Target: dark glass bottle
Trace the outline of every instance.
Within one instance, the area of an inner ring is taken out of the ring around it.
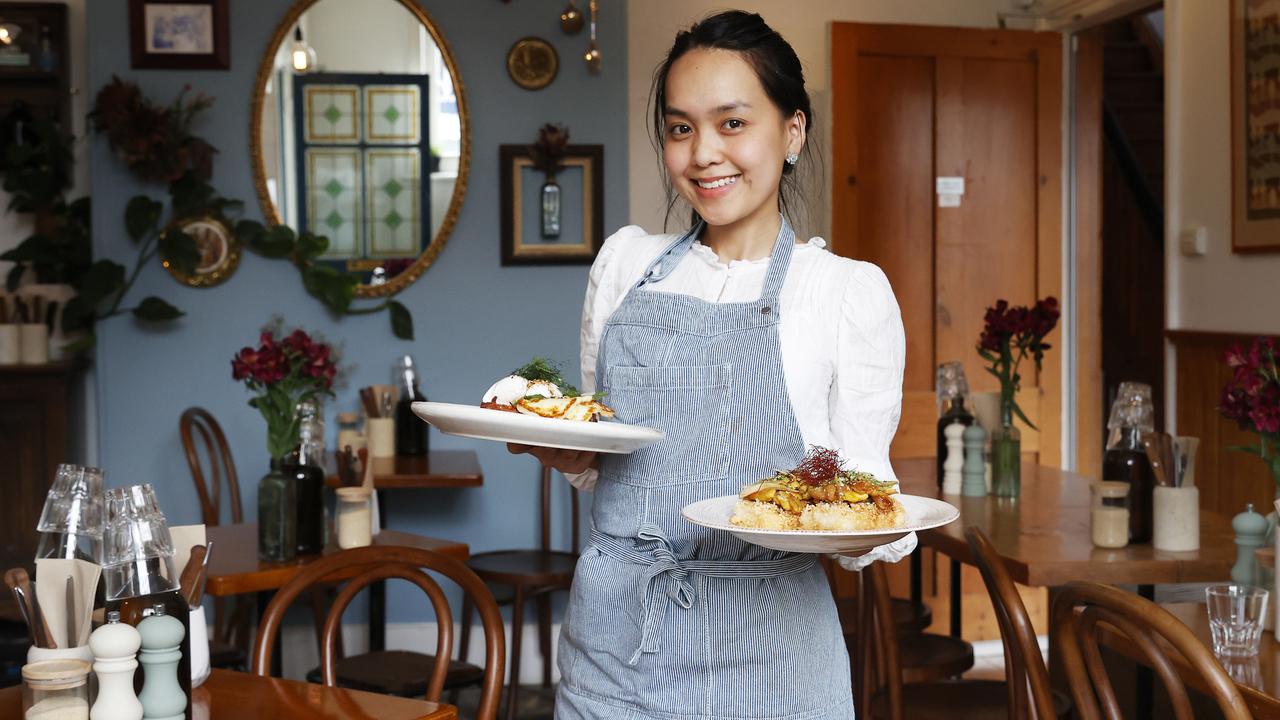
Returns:
[[[297,413],[299,424],[299,446],[289,457],[284,470],[290,476],[295,487],[296,503],[296,555],[316,554],[323,551],[325,545],[326,509],[324,494],[323,447],[323,427],[319,420],[319,412],[317,406],[309,401],[298,404]]]
[[[1107,448],[1103,458],[1102,479],[1108,481],[1121,481],[1131,485],[1128,496],[1129,516],[1129,543],[1146,543],[1151,541],[1153,530],[1153,496],[1156,483],[1154,473],[1142,444],[1142,434],[1153,430],[1150,386],[1140,383],[1121,383],[1120,391],[1112,406],[1108,427],[1110,432]]]
[[[968,427],[974,423],[974,415],[965,407],[965,399],[969,391],[962,363],[958,362],[948,362],[940,365],[936,372],[936,390],[938,402],[939,418],[936,430],[936,474],[938,489],[942,489],[944,473],[943,467],[947,454],[945,428],[956,421]]]
[[[395,368],[396,378],[400,385],[400,398],[397,403],[395,415],[395,446],[397,455],[425,455],[428,451],[428,425],[412,413],[411,403],[428,400],[419,388],[419,378],[412,357],[405,354],[397,363]]]

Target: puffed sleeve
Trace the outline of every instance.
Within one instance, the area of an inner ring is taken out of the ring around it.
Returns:
[[[897,480],[889,459],[889,449],[900,419],[905,358],[905,338],[900,310],[887,278],[876,265],[859,262],[850,274],[842,300],[837,332],[837,360],[830,407],[830,423],[833,438],[851,468],[867,471],[884,480]],[[858,557],[838,557],[841,567],[856,571],[875,561],[896,562],[912,552],[918,543],[913,533],[895,542]]]
[[[626,274],[619,264],[620,247],[628,240],[645,234],[644,229],[631,225],[622,228],[605,240],[591,268],[584,300],[580,331],[580,342],[581,392],[587,395],[596,391],[596,364],[599,340],[605,323],[626,291]],[[594,468],[579,474],[566,474],[566,478],[576,488],[589,491],[594,488],[598,474]]]

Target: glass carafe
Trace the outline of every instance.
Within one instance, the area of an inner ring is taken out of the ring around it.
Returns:
[[[413,414],[411,407],[412,402],[424,401],[427,399],[420,389],[420,382],[417,370],[411,356],[405,354],[395,365],[394,376],[401,390],[395,413],[395,447],[397,455],[425,455],[428,451],[428,425]]]
[[[299,424],[299,446],[286,462],[284,471],[292,476],[296,501],[296,555],[320,554],[325,544],[326,513],[324,495],[324,482],[323,459],[324,454],[323,427],[319,420],[319,409],[311,401],[298,404],[297,413]]]
[[[1102,480],[1129,483],[1130,489],[1128,496],[1129,518],[1129,541],[1134,544],[1151,542],[1153,527],[1153,498],[1155,479],[1153,471],[1141,441],[1143,434],[1154,431],[1151,387],[1145,383],[1123,382],[1112,406],[1108,422],[1109,438],[1103,461]]]

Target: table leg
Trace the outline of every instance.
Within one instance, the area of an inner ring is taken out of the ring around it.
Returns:
[[[1154,694],[1153,671],[1146,665],[1138,662],[1135,683],[1135,703],[1136,717],[1152,717],[1154,701]],[[1154,585],[1147,585],[1138,585],[1137,590],[1138,595],[1154,603]]]
[[[277,633],[274,652],[272,654],[269,672],[272,677],[283,677],[282,665],[283,647],[281,640],[281,634]],[[274,590],[256,592],[256,600],[257,622],[259,629],[262,625],[262,621],[267,607],[274,595]]]
[[[369,586],[369,652],[379,652],[385,650],[386,624],[386,581],[376,581]],[[376,490],[379,506],[379,528],[385,528],[387,524],[388,506],[385,500],[385,491]]]
[[[913,604],[919,605],[922,601],[922,558],[923,548],[918,544],[916,548],[911,554],[910,559],[910,597]]]
[[[960,638],[962,630],[962,620],[961,563],[957,560],[951,559],[950,564],[950,631],[951,637]]]

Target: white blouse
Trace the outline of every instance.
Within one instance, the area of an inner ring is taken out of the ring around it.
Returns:
[[[840,257],[825,250],[825,240],[816,237],[796,245],[780,295],[780,346],[788,393],[804,444],[836,448],[852,468],[870,472],[880,479],[897,479],[889,460],[889,448],[900,418],[906,342],[899,307],[886,277],[876,265]],[[605,241],[590,271],[581,324],[582,392],[595,391],[598,343],[605,323],[642,275],[650,263],[676,236],[649,234],[637,226],[626,226]],[[713,250],[697,242],[669,275],[649,287],[658,291],[685,294],[710,302],[750,302],[760,297],[770,258],[722,262]],[[858,558],[839,558],[846,568],[856,570],[875,560],[897,561],[916,547],[915,533]],[[568,477],[577,488],[589,490],[596,484],[596,470]]]

